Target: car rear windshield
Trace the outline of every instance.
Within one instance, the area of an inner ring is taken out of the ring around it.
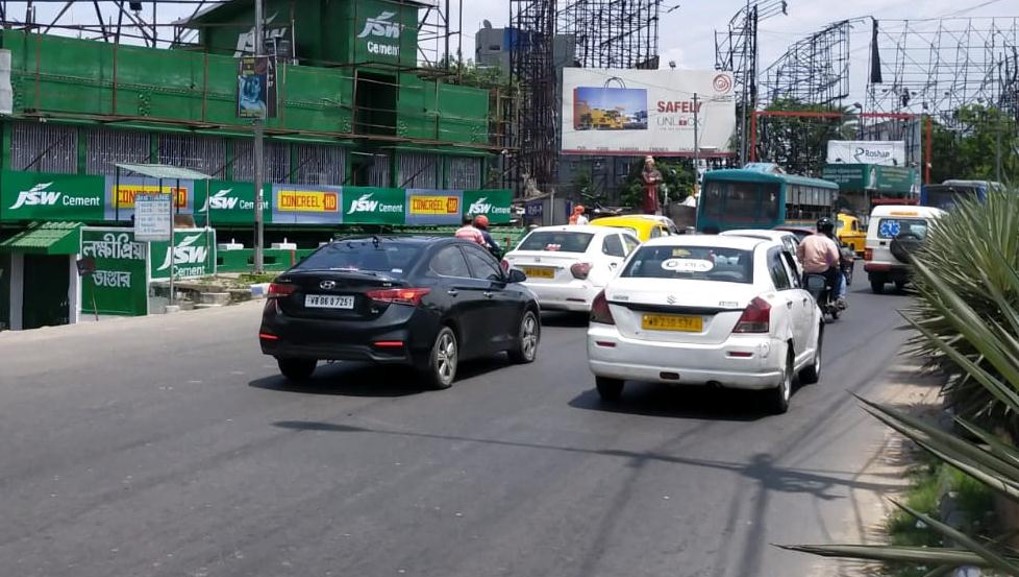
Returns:
[[[750,284],[753,280],[753,256],[751,251],[720,247],[699,246],[695,247],[661,246],[646,246],[639,249],[621,273],[621,277],[705,280],[709,281],[743,283]]]
[[[295,267],[300,270],[345,270],[374,273],[397,278],[402,277],[417,260],[423,249],[423,244],[382,240],[376,244],[370,239],[336,241],[320,248]]]
[[[928,228],[926,220],[911,218],[881,218],[878,223],[877,234],[878,238],[885,239],[893,239],[903,234],[909,233],[920,240],[925,240]]]
[[[585,253],[594,236],[590,233],[562,231],[535,231],[526,237],[517,248],[517,250],[566,252],[575,253]]]

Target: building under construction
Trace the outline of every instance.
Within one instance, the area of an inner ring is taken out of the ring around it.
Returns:
[[[492,202],[494,195],[470,193],[485,187],[488,162],[501,147],[490,142],[489,91],[456,84],[447,67],[459,41],[449,0],[264,0],[265,60],[255,59],[255,3],[251,0],[219,2],[0,2],[0,106],[5,114],[0,124],[0,272],[0,325],[21,328],[66,322],[75,315],[74,299],[68,297],[68,260],[79,250],[73,236],[81,225],[131,226],[134,196],[156,184],[124,171],[123,165],[156,164],[189,169],[212,179],[211,193],[196,181],[178,179],[162,192],[177,191],[175,213],[183,220],[214,226],[219,235],[250,248],[255,214],[255,161],[250,110],[266,113],[264,159],[266,243],[312,249],[346,223],[409,224],[458,222],[471,197],[477,207],[497,207],[499,217],[508,217],[509,209]],[[366,187],[360,205],[339,193],[342,187]],[[427,196],[418,212],[410,211],[412,190]],[[277,268],[287,263],[269,252],[266,262]],[[54,225],[56,232],[34,231]]]

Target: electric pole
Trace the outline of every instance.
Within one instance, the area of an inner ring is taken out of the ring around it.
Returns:
[[[254,165],[255,209],[254,220],[256,229],[254,253],[254,273],[259,274],[264,273],[264,224],[263,220],[264,194],[263,190],[264,172],[264,124],[268,111],[267,106],[263,111],[262,115],[254,119],[254,138],[253,147]],[[255,0],[255,27],[254,50],[257,66],[264,54],[264,35],[263,0]]]
[[[699,190],[699,102],[698,95],[695,91],[693,95],[694,121],[694,143],[693,147],[694,159],[694,174],[695,178],[694,189],[695,196]]]

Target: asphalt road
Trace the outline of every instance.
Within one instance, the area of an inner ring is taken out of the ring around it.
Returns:
[[[849,312],[827,330],[823,381],[796,392],[789,414],[765,417],[753,395],[668,389],[630,384],[619,407],[601,405],[586,367],[583,323],[548,316],[537,363],[525,367],[496,362],[467,366],[461,379],[448,391],[422,392],[404,374],[335,365],[321,368],[311,386],[287,389],[271,359],[260,355],[255,337],[261,304],[0,335],[0,575],[24,577],[199,576],[390,576],[483,577],[792,576],[833,574],[831,562],[774,548],[770,544],[856,540],[851,492],[865,487],[857,474],[885,433],[849,395],[876,396],[906,334],[896,310],[909,301],[902,295],[871,296],[862,272],[852,290]]]

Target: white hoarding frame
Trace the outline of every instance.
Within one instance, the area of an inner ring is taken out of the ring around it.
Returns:
[[[734,80],[731,72],[708,70],[653,70],[565,68],[563,72],[562,154],[636,156],[643,155],[666,156],[693,156],[695,152],[695,122],[697,127],[697,147],[702,157],[727,153],[736,127],[736,99],[733,90]]]
[[[890,166],[906,166],[906,150],[904,141],[862,141],[828,140],[826,164],[866,164]]]

